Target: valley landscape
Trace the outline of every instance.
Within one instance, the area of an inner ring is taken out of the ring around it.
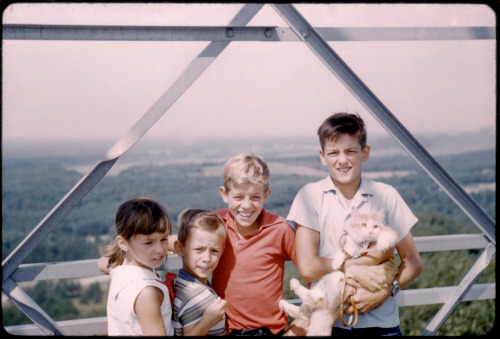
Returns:
[[[319,180],[327,175],[327,170],[320,164],[316,138],[294,138],[286,140],[276,139],[251,140],[247,139],[230,140],[214,139],[184,141],[161,139],[142,139],[131,151],[120,158],[109,172],[63,221],[56,229],[28,258],[26,262],[43,262],[99,258],[99,248],[109,240],[115,211],[122,202],[135,196],[144,195],[158,199],[165,205],[175,224],[179,213],[186,208],[195,207],[214,210],[225,207],[217,191],[222,182],[222,165],[231,157],[241,152],[254,153],[264,158],[270,166],[272,193],[265,207],[272,212],[286,216],[297,191],[306,183]],[[2,260],[6,257],[75,184],[96,164],[113,144],[113,140],[73,141],[64,142],[4,140],[2,148]],[[470,220],[401,148],[395,141],[389,138],[371,140],[372,152],[369,160],[364,167],[364,178],[386,182],[396,188],[420,220],[411,232],[416,236],[481,232]],[[496,164],[495,131],[491,129],[467,134],[419,136],[419,140],[451,176],[470,194],[492,219],[496,220]],[[107,284],[105,280],[79,282],[49,281],[27,287],[33,298],[56,320],[105,315]],[[424,273],[407,288],[456,285],[477,257],[478,253],[472,250],[441,253],[423,253]],[[438,335],[485,334],[492,330],[495,316],[495,299],[470,302],[462,302],[443,326]],[[439,308],[439,304],[400,308],[403,335],[418,335]],[[4,326],[30,321],[9,302],[2,302]],[[285,298],[296,298],[288,288],[289,278],[299,276],[296,268],[289,262],[284,284]],[[495,271],[493,262],[481,276],[478,282],[495,282]],[[61,292],[49,294],[55,299],[47,300],[47,290]]]

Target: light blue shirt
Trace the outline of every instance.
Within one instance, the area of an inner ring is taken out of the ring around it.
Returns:
[[[344,226],[351,218],[351,207],[347,208],[343,197],[337,190],[329,175],[328,177],[317,182],[308,184],[301,188],[295,198],[287,218],[288,223],[295,228],[297,224],[316,231],[320,232],[319,256],[328,258],[332,258],[340,249],[339,239],[343,233]],[[386,207],[385,223],[397,231],[401,240],[407,235],[418,220],[398,193],[392,186],[363,178],[350,206],[356,206],[361,213],[374,213]],[[387,328],[399,326],[399,315],[397,302],[395,297],[389,297],[380,307],[365,314],[359,314],[358,321],[356,328],[377,327]],[[343,327],[338,319],[335,325],[337,327]]]

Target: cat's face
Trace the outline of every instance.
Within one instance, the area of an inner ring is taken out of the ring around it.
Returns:
[[[374,216],[368,216],[365,215],[361,216],[356,216],[352,218],[351,222],[349,227],[350,229],[348,233],[352,236],[355,235],[355,237],[361,240],[366,241],[375,241],[378,237],[382,230],[384,225],[381,220],[380,220]]]

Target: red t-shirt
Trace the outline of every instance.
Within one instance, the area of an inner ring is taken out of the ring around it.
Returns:
[[[263,209],[262,223],[259,230],[245,237],[240,238],[235,227],[234,219],[228,209],[214,211],[224,220],[227,236],[224,251],[218,264],[212,275],[212,286],[219,296],[227,301],[226,312],[228,331],[255,328],[268,327],[273,334],[277,334],[286,327],[288,319],[287,315],[279,309],[279,302],[282,298],[285,259],[291,259],[296,265],[295,242],[295,232],[283,217],[268,212]]]

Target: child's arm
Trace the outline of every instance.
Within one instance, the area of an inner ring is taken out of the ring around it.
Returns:
[[[204,312],[201,320],[195,324],[188,326],[183,328],[183,336],[205,336],[210,329],[223,319],[225,312],[226,305],[226,301],[219,297],[211,304],[207,308]]]
[[[161,312],[161,306],[164,297],[162,291],[155,287],[151,286],[146,286],[139,294],[136,299],[134,306],[134,310],[138,317],[141,328],[144,336],[166,336],[166,330],[163,322],[163,318]]]
[[[296,226],[296,253],[298,266],[301,277],[304,282],[312,282],[333,271],[332,266],[332,259],[320,257],[319,252],[320,233],[298,224]]]

